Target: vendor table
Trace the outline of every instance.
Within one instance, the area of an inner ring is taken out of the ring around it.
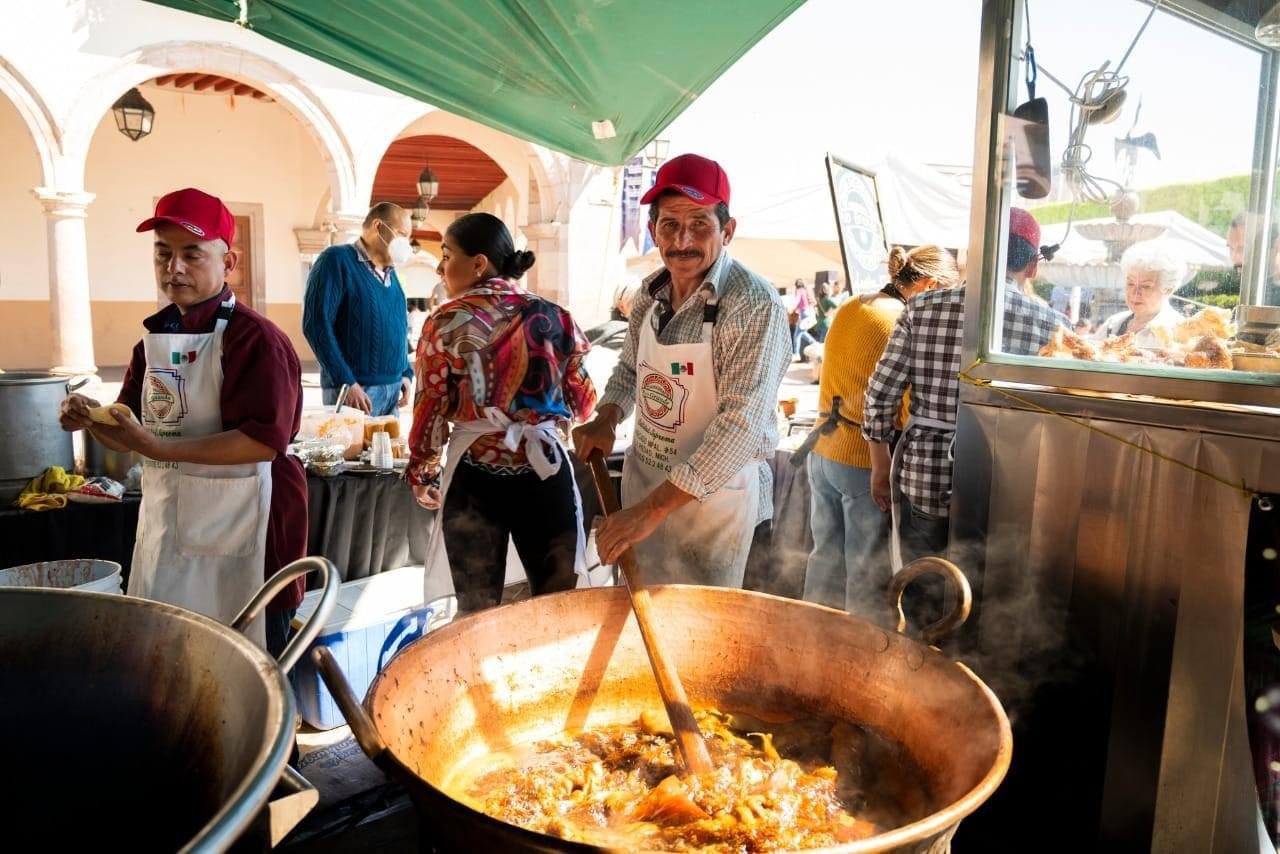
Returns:
[[[405,566],[423,564],[436,513],[418,505],[409,486],[396,474],[359,474],[346,473],[333,477],[308,476],[309,528],[307,551],[309,555],[323,555],[338,567],[345,582]],[[582,497],[585,519],[589,525],[598,508],[590,469],[574,459],[574,470]]]
[[[50,560],[89,558],[109,560],[121,563],[126,578],[130,567],[141,498],[137,496],[128,496],[121,502],[106,504],[90,504],[70,503],[65,509],[39,512],[20,511],[14,508],[0,509],[0,568]]]
[[[396,474],[344,474],[331,477],[308,475],[308,527],[307,554],[325,556],[338,567],[344,581],[355,580],[404,566],[423,564],[435,514],[418,505],[408,485]]]
[[[405,566],[423,564],[435,514],[418,506],[408,485],[395,473],[343,474],[332,477],[308,476],[308,554],[328,557],[338,568],[345,582]],[[66,509],[38,513],[0,509],[0,568],[39,561],[76,558],[94,558],[118,561],[128,576],[137,525],[140,497],[131,496],[116,504],[71,504]],[[790,451],[778,451],[773,459],[775,511],[772,548],[766,571],[748,583],[754,589],[798,598],[802,589],[805,561],[812,544],[808,523],[809,493],[806,470],[790,465]],[[587,523],[598,513],[598,504],[589,468],[573,459]],[[611,469],[620,470],[621,459],[610,459]]]

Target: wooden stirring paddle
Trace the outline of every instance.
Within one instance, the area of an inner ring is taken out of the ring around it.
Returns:
[[[713,767],[706,745],[694,719],[688,699],[676,668],[666,654],[653,625],[651,597],[644,584],[632,549],[628,548],[618,560],[633,610],[658,686],[661,696],[687,770],[692,773],[699,774],[712,771]],[[606,516],[619,512],[620,506],[604,457],[597,452],[589,460],[601,506]]]

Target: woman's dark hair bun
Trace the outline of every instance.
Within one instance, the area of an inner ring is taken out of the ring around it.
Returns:
[[[522,276],[533,266],[535,259],[533,251],[515,251],[511,234],[505,224],[494,215],[487,213],[470,213],[459,218],[448,227],[446,235],[461,252],[469,256],[484,255],[489,261],[489,275],[493,274],[514,279]]]
[[[508,255],[500,271],[503,276],[515,279],[522,277],[535,263],[535,255],[532,251],[522,250],[517,250]]]

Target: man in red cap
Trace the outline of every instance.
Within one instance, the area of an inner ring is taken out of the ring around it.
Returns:
[[[896,323],[885,350],[869,382],[864,403],[862,433],[872,447],[872,499],[893,517],[892,557],[895,572],[915,557],[945,553],[949,540],[949,506],[951,491],[951,449],[955,432],[965,315],[966,285],[930,291],[913,298]],[[1040,299],[1026,295],[1027,282],[1035,276],[1041,254],[1039,225],[1031,214],[1019,208],[1011,208],[999,347],[1008,354],[1035,355],[1065,319]],[[903,394],[910,387],[910,418],[890,460],[888,441],[894,428]]]
[[[307,520],[305,475],[299,462],[284,453],[299,426],[301,410],[300,364],[291,342],[277,326],[247,306],[238,305],[225,279],[238,262],[231,246],[235,219],[218,198],[190,187],[161,197],[153,216],[138,225],[137,232],[154,231],[153,255],[156,284],[171,304],[142,322],[147,332],[136,346],[117,401],[129,409],[90,413],[98,402],[74,394],[62,403],[61,423],[65,430],[86,429],[110,449],[139,452],[144,458],[142,503],[128,593],[172,603],[230,623],[270,574],[305,554]],[[265,620],[251,628],[257,641],[276,654],[283,649],[292,613],[302,598],[301,580],[272,603]]]
[[[729,215],[730,185],[724,170],[712,160],[688,153],[664,163],[641,203],[649,205],[649,230],[665,266],[644,283],[632,307],[623,352],[593,421],[573,431],[575,444],[581,457],[613,451],[617,426],[635,407],[635,438],[626,453],[622,483],[624,511],[607,518],[596,533],[601,561],[613,563],[626,548],[634,546],[648,581],[741,586],[748,557],[759,527],[762,537],[772,516],[772,477],[767,461],[777,445],[775,409],[778,388],[790,360],[790,334],[786,311],[772,285],[731,258],[727,250],[737,224]]]

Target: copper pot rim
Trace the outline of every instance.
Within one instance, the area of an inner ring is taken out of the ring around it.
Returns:
[[[921,819],[866,839],[822,848],[803,849],[796,854],[870,854],[884,852],[943,833],[977,810],[999,787],[1007,773],[1012,759],[1012,733],[1008,717],[995,693],[967,666],[942,654],[937,648],[926,645],[898,631],[903,640],[918,648],[922,655],[958,669],[977,690],[994,717],[998,731],[998,746],[991,766],[978,783],[958,799]],[[414,771],[394,753],[381,730],[385,757],[408,786],[427,789],[434,797],[444,800],[471,819],[525,838],[532,844],[552,844],[571,851],[594,852],[614,850],[584,843],[573,842],[526,829],[489,815],[451,796]],[[618,587],[571,590],[504,604],[460,618],[422,637],[400,650],[372,681],[362,704],[376,729],[379,725],[373,704],[381,684],[391,671],[395,660],[419,644],[446,644],[456,635],[464,635],[475,618],[492,619],[497,612],[526,607],[553,596],[560,597],[604,590],[618,591],[615,595],[625,595],[625,588]],[[876,625],[864,619],[824,605],[750,590],[682,584],[664,584],[649,587],[656,594],[664,590],[713,590],[777,601],[787,607],[810,608]],[[645,854],[663,854],[667,849],[627,849]]]

